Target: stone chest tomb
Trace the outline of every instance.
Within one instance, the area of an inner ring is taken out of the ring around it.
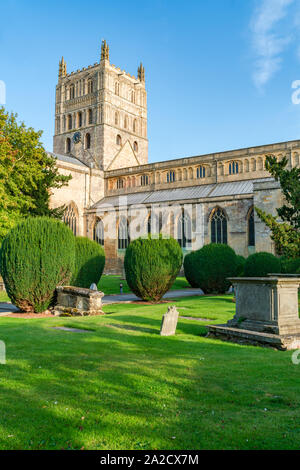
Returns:
[[[102,298],[105,294],[102,292],[96,291],[84,288],[69,286],[57,287],[57,304],[54,310],[54,314],[57,316],[76,316],[99,315],[103,315],[102,306]]]
[[[296,349],[300,348],[300,326],[298,296],[298,289],[300,285],[300,277],[289,275],[269,275],[269,277],[255,278],[234,278],[230,279],[234,287],[236,298],[236,316],[225,325],[220,325],[208,326],[209,332],[209,336],[214,336],[223,339],[252,344],[273,346],[279,349]]]

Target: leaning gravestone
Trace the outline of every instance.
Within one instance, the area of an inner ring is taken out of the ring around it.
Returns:
[[[168,336],[175,335],[178,320],[179,314],[175,306],[171,306],[173,307],[169,307],[167,313],[163,315],[160,333],[161,336]]]

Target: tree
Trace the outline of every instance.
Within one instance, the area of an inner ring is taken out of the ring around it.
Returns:
[[[75,256],[75,238],[71,230],[61,221],[46,217],[28,217],[9,232],[2,244],[0,252],[0,268],[7,293],[13,304],[25,312],[42,312],[46,310],[54,299],[56,287],[68,284],[74,270]]]
[[[143,300],[153,302],[159,302],[163,296],[170,288],[174,282],[182,265],[182,259],[183,257],[181,249],[177,241],[172,238],[163,238],[161,234],[158,239],[153,238],[149,235],[148,239],[139,238],[131,242],[126,251],[124,262],[127,283],[132,291]]]
[[[276,180],[279,181],[286,203],[281,207],[277,209],[277,214],[281,221],[279,221],[273,216],[264,212],[260,209],[256,207],[256,211],[261,220],[269,227],[272,233],[271,238],[275,243],[276,253],[291,258],[300,257],[300,168],[293,168],[290,170],[286,169],[288,161],[285,157],[281,161],[277,161],[275,156],[267,155],[265,167]]]
[[[71,177],[59,174],[55,161],[52,157],[48,156],[40,141],[42,131],[37,132],[32,128],[27,128],[24,123],[18,124],[16,114],[8,114],[2,106],[0,112],[0,243],[11,228],[27,216],[44,216],[61,218],[64,208],[53,209],[49,208],[51,189],[59,188],[67,184]]]
[[[74,286],[85,288],[89,288],[93,282],[98,285],[101,278],[105,264],[105,255],[104,248],[96,242],[84,237],[75,237],[75,266],[70,284]]]

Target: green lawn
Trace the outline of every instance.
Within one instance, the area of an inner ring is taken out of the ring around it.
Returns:
[[[298,449],[300,440],[300,367],[292,364],[291,353],[221,342],[205,337],[205,322],[179,319],[176,337],[159,337],[161,317],[168,304],[144,306],[133,304],[114,305],[105,306],[106,316],[67,319],[55,318],[26,320],[0,317],[0,339],[7,343],[7,365],[0,365],[0,449],[249,449]],[[182,315],[210,318],[215,323],[227,321],[234,313],[234,305],[230,296],[178,299],[174,301]],[[58,325],[80,327],[87,330],[81,334],[52,329]]]
[[[120,293],[120,283],[124,284],[123,285],[123,293],[127,293],[131,292],[126,281],[119,276],[108,275],[108,276],[103,275],[98,285],[98,289],[103,291],[107,295],[116,294]],[[187,281],[185,277],[178,277],[172,287],[171,290],[190,288],[190,286]],[[0,302],[5,302],[10,300],[5,292],[0,291]]]
[[[112,294],[120,294],[120,283],[124,284],[123,285],[123,293],[131,292],[126,281],[119,276],[107,275],[109,276],[103,275],[98,285],[98,289],[102,291],[107,295]],[[182,289],[191,287],[187,281],[185,277],[178,277],[174,283],[171,289],[172,290]]]

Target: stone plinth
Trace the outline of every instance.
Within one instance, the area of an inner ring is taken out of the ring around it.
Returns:
[[[57,287],[57,304],[54,310],[54,314],[57,316],[76,316],[99,315],[103,315],[102,306],[102,298],[105,294],[103,292],[95,291],[89,289],[70,286]]]
[[[269,277],[261,278],[231,278],[230,280],[234,287],[236,298],[236,313],[233,319],[229,321],[226,325],[220,325],[208,326],[209,336],[213,336],[238,342],[261,345],[267,345],[282,349],[296,349],[300,348],[300,322],[298,310],[298,289],[300,285],[300,277],[276,275],[270,275]]]

